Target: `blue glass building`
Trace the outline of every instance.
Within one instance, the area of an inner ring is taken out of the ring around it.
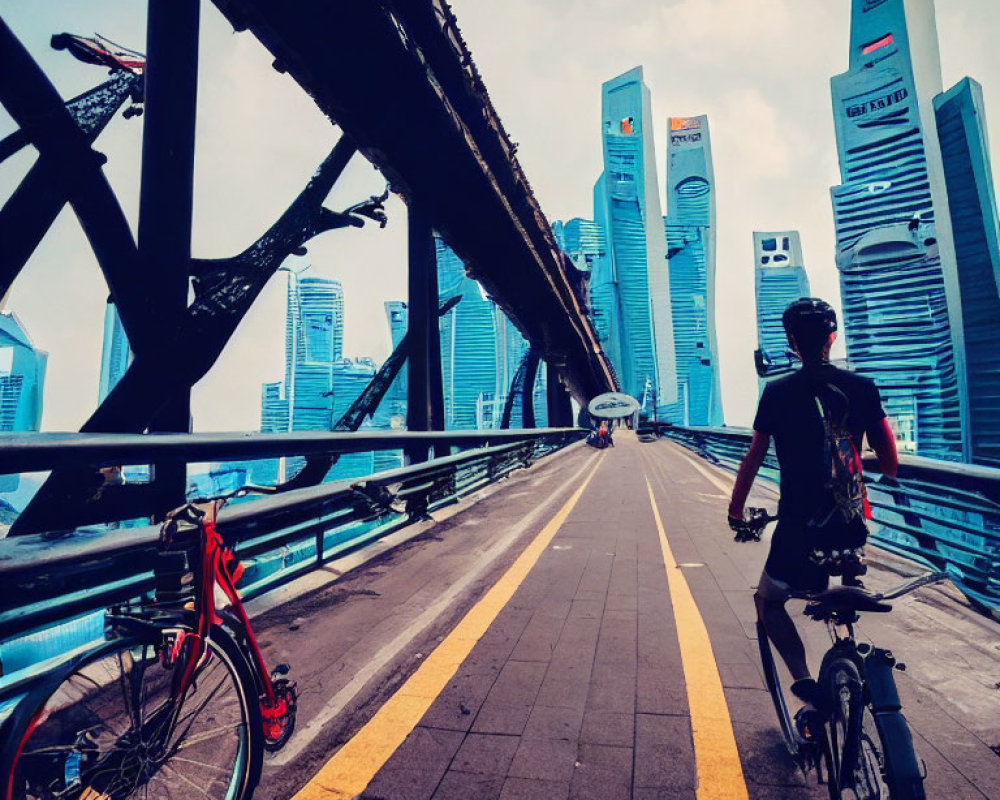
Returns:
[[[849,70],[831,79],[835,124],[842,183],[832,188],[843,313],[842,323],[850,367],[875,379],[901,448],[927,456],[959,460],[968,452],[963,438],[964,378],[960,293],[951,224],[932,100],[942,89],[933,0],[852,0]]]
[[[441,240],[436,240],[436,250],[440,301],[461,294],[462,300],[439,319],[440,341],[446,430],[473,429],[492,426],[493,413],[498,399],[497,384],[497,347],[494,316],[494,306],[476,281],[466,275],[464,264]]]
[[[376,363],[370,358],[347,359],[343,358],[333,364],[333,416],[335,421],[340,419],[364,390],[376,373]],[[376,471],[375,464],[375,454],[370,451],[366,452],[342,454],[327,476],[327,480],[357,477],[371,474]],[[377,413],[375,420],[365,420],[360,427],[362,431],[388,428],[388,419],[381,420]]]
[[[343,357],[343,325],[344,299],[342,286],[338,281],[320,278],[302,278],[290,272],[286,324],[286,366],[285,389],[289,404],[290,430],[330,430],[337,419],[333,410],[333,364]]]
[[[603,229],[596,221],[579,218],[572,218],[564,223],[559,221],[553,223],[553,230],[558,243],[566,253],[576,268],[591,274],[598,259],[606,255],[606,242]]]
[[[399,427],[405,427],[407,402],[407,373],[408,365],[404,364],[397,377],[390,387],[383,401],[383,405],[387,406],[391,417],[400,417],[402,422],[396,423]],[[400,301],[386,301],[384,305],[388,322],[392,349],[395,349],[400,343],[408,330],[408,306],[406,302]]]
[[[101,403],[114,387],[128,368],[131,358],[130,346],[116,307],[110,298],[106,305],[105,313],[98,402]]]
[[[1000,234],[981,87],[976,81],[966,77],[954,87],[934,100],[957,261],[961,300],[965,372],[967,380],[969,435],[972,462],[1000,468],[1000,269]]]
[[[500,427],[504,405],[515,376],[529,344],[517,328],[485,293],[477,282],[466,274],[464,264],[442,241],[436,240],[440,301],[459,295],[463,298],[439,320],[446,429],[487,429]],[[533,391],[536,426],[543,427],[547,424],[546,375],[544,364],[540,364]],[[511,421],[513,428],[522,425],[524,421],[516,416]]]
[[[47,362],[47,353],[36,349],[19,319],[12,312],[0,312],[0,432],[39,431],[43,404],[44,381]]]
[[[617,371],[624,391],[644,401],[647,414],[652,412],[653,396],[657,406],[664,409],[677,401],[676,371],[669,274],[657,181],[649,89],[643,83],[642,67],[638,67],[602,85],[602,135],[604,172],[595,191],[595,220],[607,235],[608,258],[595,260],[592,296],[596,328]]]
[[[334,391],[334,364],[342,358],[344,298],[342,286],[338,281],[320,278],[301,278],[297,272],[289,272],[285,330],[285,380],[262,384],[261,431],[271,433],[306,430],[331,430],[336,421]],[[256,462],[253,468],[253,479],[259,483],[272,482],[281,474],[277,462]],[[285,465],[284,477],[288,477],[300,469],[304,459],[293,458]]]
[[[667,158],[667,215],[664,219],[669,264],[671,302],[676,358],[678,402],[667,408],[665,418],[678,424],[719,426],[724,425],[715,326],[715,194],[708,118],[703,116],[668,119]]]
[[[595,186],[593,196],[595,223],[604,236],[605,249],[592,258],[589,288],[591,316],[596,334],[602,348],[616,370],[620,370],[622,362],[622,328],[621,307],[615,270],[613,260],[607,248],[607,196],[603,174]]]
[[[758,345],[765,362],[784,363],[788,344],[782,323],[782,314],[789,304],[798,298],[811,296],[809,282],[803,263],[800,238],[797,230],[773,232],[754,232],[755,288]]]

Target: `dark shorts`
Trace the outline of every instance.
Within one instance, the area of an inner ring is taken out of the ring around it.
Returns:
[[[770,549],[764,570],[771,578],[788,585],[791,589],[801,591],[821,591],[828,586],[829,576],[825,569],[814,564],[809,558],[809,548],[805,530],[805,521],[786,520],[782,518],[778,523],[772,535]]]

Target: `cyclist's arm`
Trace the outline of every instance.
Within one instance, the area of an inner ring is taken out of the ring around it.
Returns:
[[[883,418],[868,429],[866,433],[869,443],[874,450],[877,456],[881,473],[890,478],[896,478],[898,470],[898,457],[895,440],[891,427],[887,418]]]
[[[755,430],[753,436],[749,451],[741,463],[736,479],[729,508],[729,517],[742,520],[745,502],[758,471],[767,454],[770,442],[770,435]]]

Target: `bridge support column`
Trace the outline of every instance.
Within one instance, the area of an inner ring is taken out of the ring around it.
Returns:
[[[559,370],[549,362],[547,366],[547,397],[548,423],[549,427],[573,427],[572,409],[570,395],[562,381]]]
[[[407,428],[412,431],[444,430],[444,409],[438,316],[438,283],[435,244],[430,220],[417,201],[412,200],[408,208],[408,289],[410,350],[407,379]],[[417,446],[406,453],[408,463],[416,463],[428,460],[427,447]]]
[[[148,9],[142,165],[138,235],[139,261],[147,288],[144,300],[145,333],[141,341],[132,343],[137,359],[156,346],[156,341],[175,341],[174,331],[179,332],[187,312],[190,274],[199,25],[199,0],[149,0]],[[190,387],[181,387],[167,399],[148,428],[152,432],[191,432]],[[185,464],[170,463],[154,465],[158,512],[183,504],[187,482]]]
[[[533,428],[537,427],[534,405],[534,390],[540,359],[538,350],[530,346],[526,361],[526,369],[522,391],[522,398],[523,428]]]

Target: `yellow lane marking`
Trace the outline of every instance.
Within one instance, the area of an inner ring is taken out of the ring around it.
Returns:
[[[697,775],[697,800],[748,800],[748,794],[720,676],[707,630],[686,580],[673,556],[648,477],[646,484],[664,558],[670,596],[674,611],[690,711]]]
[[[292,800],[350,800],[361,793],[417,724],[523,581],[548,546],[581,497],[600,464],[600,459],[576,491],[521,554],[508,570],[362,729],[339,750],[301,791]]]

